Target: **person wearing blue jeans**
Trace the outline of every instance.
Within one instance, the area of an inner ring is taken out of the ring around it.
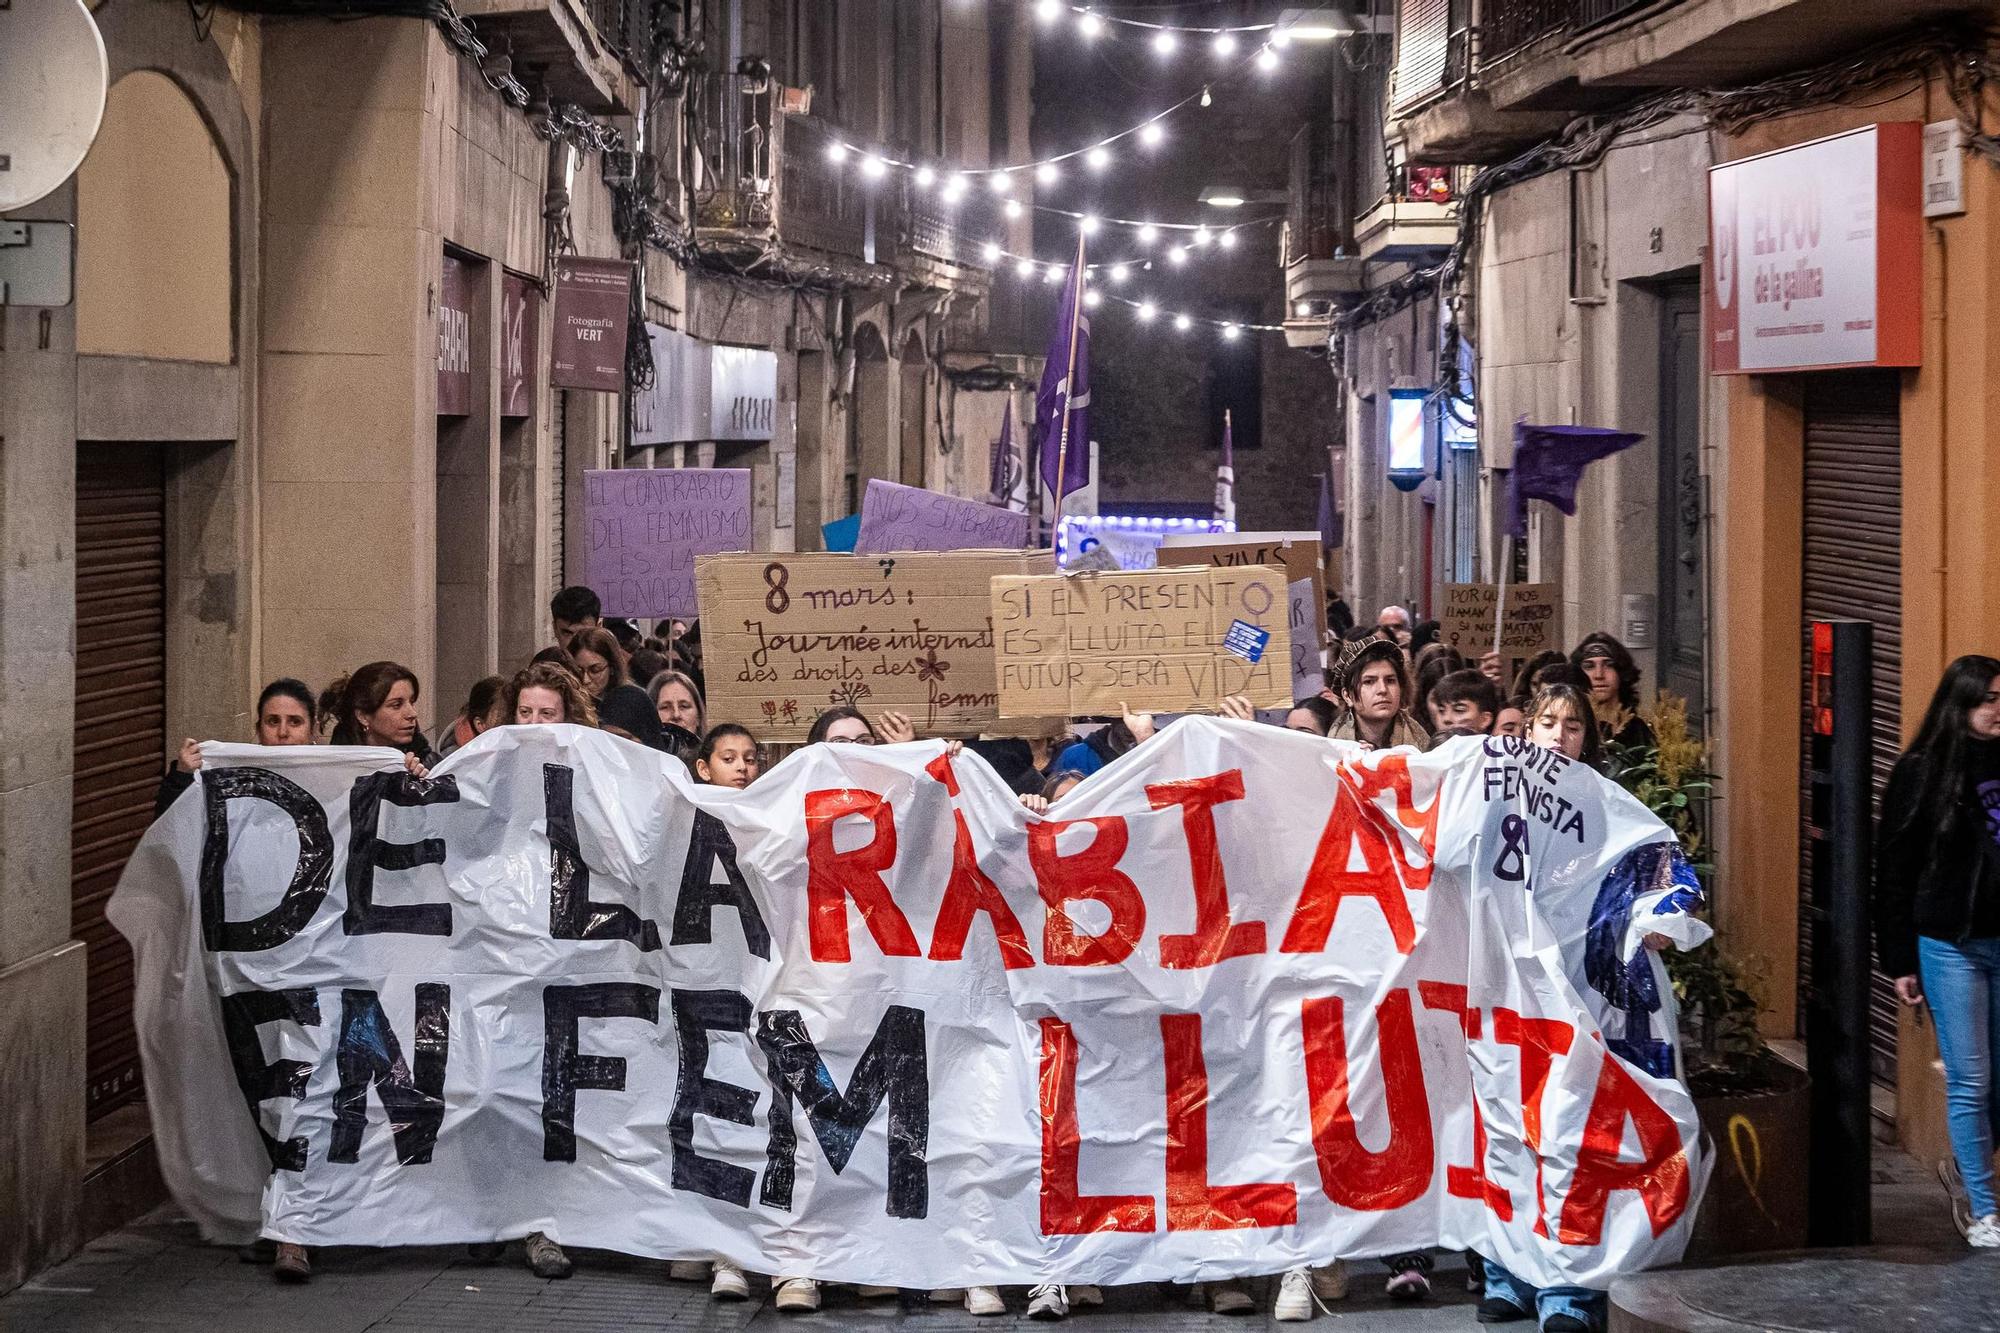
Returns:
[[[1483,1325],[1537,1319],[1543,1333],[1602,1333],[1607,1317],[1607,1293],[1587,1288],[1566,1286],[1537,1288],[1516,1276],[1491,1258],[1484,1258],[1484,1296],[1478,1304],[1474,1318]]]
[[[1874,902],[1878,961],[1906,1005],[1929,1004],[1946,1073],[1948,1128],[1970,1215],[1958,1220],[1971,1247],[2000,1249],[2000,1210],[1991,1163],[2000,1108],[1995,1079],[2000,1059],[2000,658],[1969,654],[1947,667],[1915,738],[1897,762],[1883,797],[1878,836]]]

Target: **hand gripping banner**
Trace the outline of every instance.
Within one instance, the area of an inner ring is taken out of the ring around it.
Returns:
[[[694,785],[677,761],[595,731],[560,726],[495,728],[418,780],[387,750],[207,745],[198,782],[147,835],[120,884],[111,915],[137,951],[142,1052],[163,1169],[176,1196],[213,1238],[374,1245],[483,1241],[543,1231],[561,1242],[658,1257],[725,1257],[753,1271],[902,1286],[1217,1278],[1439,1246],[1480,1251],[1533,1283],[1591,1285],[1680,1256],[1709,1165],[1676,1066],[1672,991],[1646,940],[1700,943],[1699,891],[1664,826],[1610,781],[1512,738],[1456,738],[1432,753],[1380,752],[1253,724],[1187,718],[1082,784],[1043,817],[1029,815],[983,762],[937,744],[807,747],[743,792]]]

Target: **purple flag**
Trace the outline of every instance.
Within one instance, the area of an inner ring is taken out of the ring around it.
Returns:
[[[1002,420],[997,439],[993,442],[990,475],[991,504],[1010,509],[1025,509],[1025,493],[1021,484],[1025,481],[1025,471],[1015,452],[1012,413],[1012,395],[1010,391],[1004,403]]]
[[[1575,491],[1585,467],[1592,462],[1631,447],[1644,437],[1638,434],[1588,426],[1534,426],[1518,421],[1515,426],[1515,464],[1508,474],[1507,493],[1508,534],[1518,538],[1527,536],[1526,502],[1535,498],[1546,501],[1568,516],[1576,514]]]
[[[1232,425],[1230,411],[1225,409],[1220,459],[1216,474],[1213,516],[1218,522],[1233,526],[1235,519]]]
[[[1037,394],[1034,439],[1041,475],[1058,505],[1063,497],[1089,483],[1089,322],[1081,307],[1080,288],[1084,274],[1083,246],[1080,240],[1077,263],[1072,266],[1062,292]],[[1068,414],[1067,458],[1063,458],[1063,421]],[[1056,495],[1059,469],[1061,493]]]

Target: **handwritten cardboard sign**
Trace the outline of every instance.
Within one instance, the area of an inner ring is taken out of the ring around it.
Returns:
[[[1560,613],[1560,586],[1548,583],[1511,584],[1507,588],[1505,618],[1500,648],[1504,681],[1511,682],[1520,666],[1535,655],[1559,646],[1556,638]],[[1475,662],[1494,647],[1494,621],[1499,598],[1498,584],[1443,584],[1440,605],[1440,642],[1457,649]]]
[[[1052,574],[1053,560],[1047,553],[915,553],[873,557],[826,553],[707,556],[696,561],[710,718],[742,722],[765,741],[802,742],[818,714],[832,705],[851,704],[873,717],[887,710],[906,713],[921,735],[969,735],[983,730],[998,717],[994,629],[988,587],[994,577]]]
[[[1160,566],[1210,565],[1216,567],[1263,565],[1286,570],[1290,649],[1291,687],[1295,700],[1317,695],[1325,686],[1322,648],[1325,642],[1324,566],[1320,535],[1315,531],[1171,535],[1162,544],[1157,561]]]
[[[863,500],[855,551],[861,555],[898,551],[1017,550],[1029,544],[1029,514],[879,479],[869,479]]]
[[[992,618],[999,651],[999,703],[1002,716],[1109,716],[1126,709],[1159,712],[1214,711],[1224,696],[1242,694],[1258,707],[1286,707],[1291,705],[1286,573],[1261,566],[1214,568],[1206,565],[1115,573],[1082,573],[1051,577],[996,577],[992,582]],[[1254,662],[1225,646],[1245,641],[1237,622],[1269,634]]]
[[[593,469],[584,473],[584,529],[583,582],[599,595],[606,615],[685,619],[696,614],[695,557],[703,554],[744,550],[753,543],[751,473],[748,469],[685,469]]]

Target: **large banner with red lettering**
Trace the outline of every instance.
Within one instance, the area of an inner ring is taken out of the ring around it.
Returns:
[[[725,1257],[753,1271],[900,1286],[1218,1278],[1438,1246],[1479,1251],[1534,1283],[1593,1285],[1679,1256],[1708,1172],[1692,1102],[1677,1080],[1672,995],[1652,947],[1700,943],[1699,890],[1663,826],[1615,785],[1551,752],[1508,738],[1456,738],[1432,753],[1374,752],[1266,726],[1193,718],[1178,722],[1034,816],[978,758],[935,743],[809,746],[741,792],[694,785],[675,759],[572,726],[496,728],[417,779],[391,750],[207,745],[198,783],[150,832],[125,873],[111,915],[136,948],[148,1101],[169,1186],[213,1237],[372,1245],[485,1241],[543,1231],[562,1242],[658,1257]]]

